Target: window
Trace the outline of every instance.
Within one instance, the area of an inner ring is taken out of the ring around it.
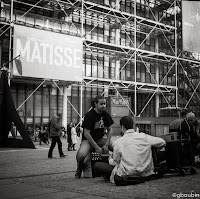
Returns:
[[[41,106],[42,100],[41,89],[38,89],[35,93],[35,116],[37,117],[41,117],[41,111],[42,107]]]
[[[34,100],[33,94],[27,101],[26,103],[27,107],[27,117],[33,117],[33,98]],[[33,87],[28,87],[26,93],[27,97],[31,95],[33,91]]]
[[[88,59],[87,57],[86,62],[86,76],[91,76],[92,71],[91,70],[91,59]]]

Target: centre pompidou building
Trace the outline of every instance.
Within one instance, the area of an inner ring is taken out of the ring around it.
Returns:
[[[177,110],[182,109],[193,110],[198,117],[200,115],[199,72],[200,56],[198,51],[200,44],[197,36],[200,17],[198,10],[200,6],[198,2],[175,0],[97,0],[84,1],[73,0],[2,0],[1,4],[0,25],[0,63],[9,69],[9,81],[17,111],[26,127],[44,126],[54,113],[62,111],[64,127],[68,122],[78,123],[91,106],[92,99],[97,95],[103,95],[108,97],[108,109],[115,120],[114,129],[119,127],[118,121],[120,117],[128,114],[134,117],[137,124],[142,131],[156,136],[167,132],[169,123],[177,116]]]

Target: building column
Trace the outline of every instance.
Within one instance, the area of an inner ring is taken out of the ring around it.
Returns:
[[[120,68],[120,60],[119,55],[116,55],[115,64],[115,74],[117,74],[117,78],[115,78],[119,80],[120,78],[120,72],[119,74]],[[119,27],[116,27],[115,32],[115,44],[119,45],[120,43],[120,31]],[[123,75],[123,71],[121,71],[121,78]],[[120,1],[116,1],[116,5],[117,7],[117,2],[120,3],[118,2]]]
[[[82,125],[83,111],[83,85],[81,82],[80,91],[80,125]]]
[[[159,117],[159,102],[160,102],[159,98],[159,94],[156,93],[155,98],[155,117]],[[156,83],[159,84],[159,66],[157,63],[155,67],[155,75]],[[159,47],[158,38],[156,38],[155,41],[155,49],[156,53],[159,53]],[[158,12],[157,13],[156,11],[155,16],[158,21]]]
[[[120,72],[119,74],[120,68],[120,60],[116,60],[115,63],[115,74],[116,80],[119,80],[120,78]],[[121,73],[122,75],[122,72]]]
[[[64,86],[64,91],[63,104],[62,119],[62,127],[63,125],[66,129],[67,125],[67,102],[68,104],[67,99],[67,91],[68,87],[66,86]]]
[[[159,94],[156,93],[155,96],[155,117],[159,117]],[[156,83],[159,84],[159,66],[160,65],[156,64],[155,69],[155,75]],[[155,40],[155,46],[157,54],[159,51],[158,39]]]
[[[159,94],[156,93],[155,98],[155,117],[159,117],[159,100],[160,102],[159,98]],[[156,81],[158,85],[159,82],[159,67],[160,66],[156,65],[155,73],[156,77]]]
[[[116,29],[115,34],[116,38],[115,36],[115,44],[119,45],[120,43],[120,29]]]
[[[2,42],[0,40],[0,66],[2,66]]]
[[[119,10],[120,8],[120,1],[122,0],[116,0],[116,10]]]

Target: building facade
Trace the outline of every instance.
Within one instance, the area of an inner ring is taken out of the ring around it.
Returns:
[[[94,97],[102,94],[110,100],[109,104],[121,104],[136,121],[142,130],[148,133],[159,135],[155,131],[166,132],[167,126],[174,116],[178,116],[176,111],[179,107],[195,110],[196,115],[200,116],[199,75],[199,56],[183,50],[182,33],[182,0],[152,0],[148,1],[142,0],[92,0],[86,1],[64,0],[42,0],[14,1],[3,0],[1,3],[0,62],[10,69],[11,73],[10,84],[15,104],[20,116],[26,127],[38,125],[44,126],[54,113],[63,111],[63,126],[70,122],[78,123],[91,106],[91,102]],[[82,59],[82,81],[56,81],[34,78],[18,77],[12,75],[13,59],[13,37],[15,25],[34,28],[44,31],[49,31],[68,36],[72,35],[82,39],[83,54]],[[121,117],[120,113],[116,116],[115,112],[111,112],[116,118]]]

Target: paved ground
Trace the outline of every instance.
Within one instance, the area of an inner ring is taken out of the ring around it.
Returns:
[[[0,199],[11,199],[15,198],[22,199],[65,199],[69,198],[78,199],[100,199],[111,198],[115,199],[154,198],[178,198],[179,195],[182,198],[200,198],[200,172],[199,168],[197,175],[175,176],[177,175],[169,176],[165,176],[164,178],[152,181],[146,182],[142,184],[120,187],[105,181],[101,178],[87,178],[75,179],[74,177],[76,165],[75,157],[76,153],[75,151],[67,152],[67,142],[64,138],[62,139],[64,152],[68,155],[66,158],[59,158],[57,147],[54,150],[54,155],[57,159],[48,159],[47,156],[49,146],[45,145],[39,146],[37,144],[37,149],[0,149]],[[185,194],[190,194],[190,196]]]

